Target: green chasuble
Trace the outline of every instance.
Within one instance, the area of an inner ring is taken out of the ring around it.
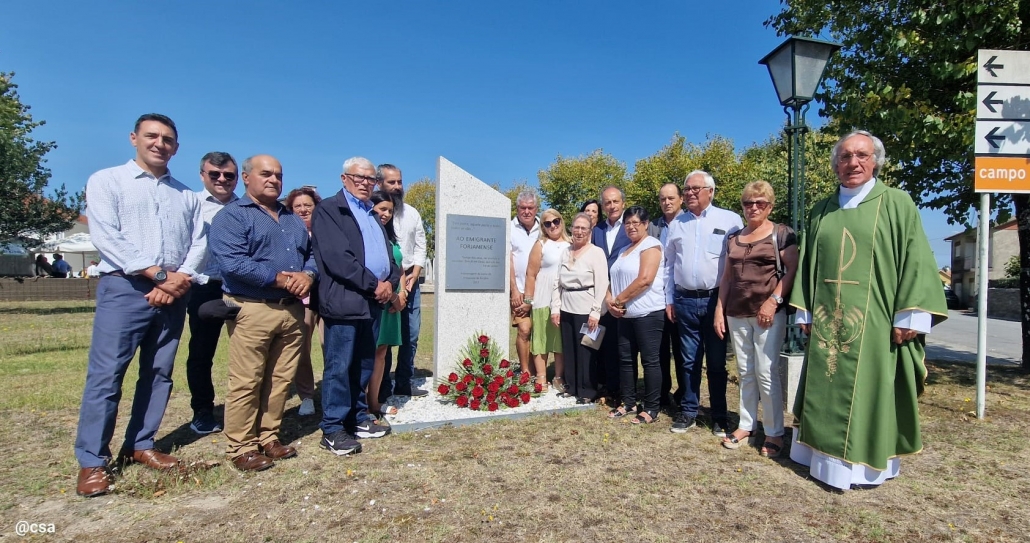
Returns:
[[[832,457],[885,471],[890,457],[922,451],[917,396],[922,393],[926,373],[922,337],[896,346],[891,337],[895,313],[915,308],[933,314],[933,325],[947,318],[946,303],[935,260],[916,208],[908,194],[878,181],[857,208],[841,209],[837,193],[813,206],[803,242],[801,261],[790,303],[812,314],[811,333],[794,406],[794,415],[800,419],[798,441]]]

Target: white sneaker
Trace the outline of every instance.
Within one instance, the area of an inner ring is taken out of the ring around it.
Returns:
[[[303,400],[299,408],[298,413],[299,416],[309,416],[315,414],[315,407],[312,398],[308,398]]]

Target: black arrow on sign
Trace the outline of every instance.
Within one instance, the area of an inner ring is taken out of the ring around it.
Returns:
[[[985,135],[985,140],[995,149],[999,149],[1001,146],[996,142],[1003,141],[1007,138],[1003,135],[997,135],[996,133],[1000,127],[994,127],[989,133]]]
[[[999,70],[1004,68],[1004,65],[1000,64],[994,64],[994,61],[998,58],[996,55],[991,57],[983,67],[994,77],[998,77],[994,70],[997,69]]]
[[[1005,102],[1002,100],[995,100],[994,98],[998,91],[993,91],[981,102],[993,113],[997,113],[997,111],[994,107],[995,104],[1000,105]]]

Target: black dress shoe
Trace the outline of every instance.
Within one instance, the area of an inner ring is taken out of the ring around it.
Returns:
[[[592,404],[595,402],[594,401],[584,397],[582,397],[577,399],[576,404],[579,405],[587,405]]]

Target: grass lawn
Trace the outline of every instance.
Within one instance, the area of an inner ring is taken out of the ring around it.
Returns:
[[[669,433],[669,416],[646,428],[607,420],[604,408],[572,415],[548,416],[399,435],[364,442],[364,453],[339,459],[319,449],[317,420],[297,418],[298,398],[288,401],[282,437],[298,446],[300,456],[259,474],[241,473],[225,462],[223,436],[196,437],[188,428],[191,414],[185,376],[185,348],[179,350],[173,392],[157,444],[193,465],[182,473],[164,475],[133,465],[123,470],[112,495],[88,500],[75,496],[76,463],[72,452],[92,321],[92,306],[85,302],[0,304],[0,425],[8,430],[0,449],[0,539],[13,539],[16,521],[54,523],[57,532],[49,540],[141,541],[815,541],[1024,541],[1022,513],[1030,496],[1026,428],[1030,426],[1030,380],[1013,368],[990,368],[987,419],[979,422],[974,415],[974,367],[933,362],[921,407],[925,451],[902,460],[901,476],[874,490],[834,492],[806,477],[807,470],[786,459],[764,460],[753,447],[730,452],[702,427],[682,435]],[[418,368],[426,375],[432,368],[433,296],[425,294]],[[126,382],[113,449],[119,448],[135,379],[133,365]],[[226,341],[221,342],[215,366],[217,403],[224,399]],[[733,382],[728,391],[730,409],[736,407],[739,391]],[[322,360],[317,348],[314,357],[316,379],[321,375]]]

